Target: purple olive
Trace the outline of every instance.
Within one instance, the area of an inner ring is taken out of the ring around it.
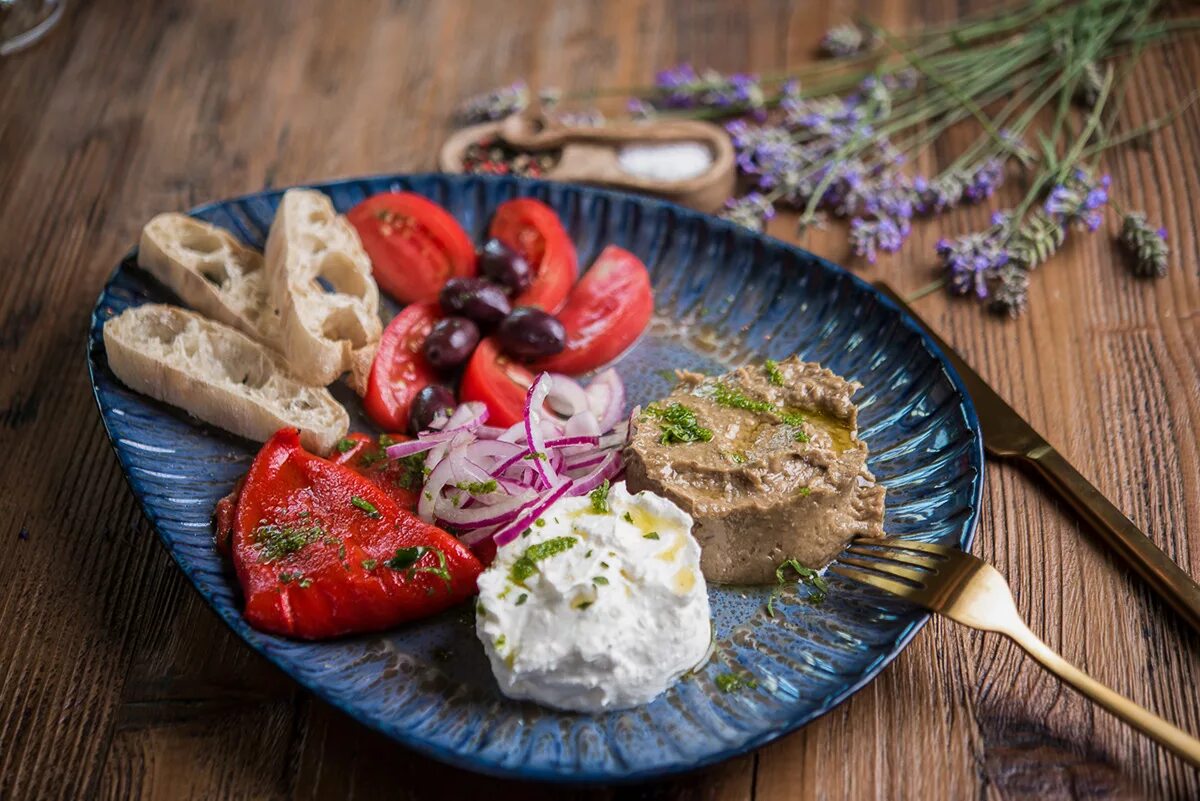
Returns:
[[[529,288],[533,280],[532,270],[526,260],[518,253],[497,239],[491,239],[479,250],[477,262],[480,274],[507,288],[511,294],[518,294]]]
[[[501,322],[497,332],[497,336],[502,347],[508,354],[520,359],[533,360],[554,355],[562,351],[566,343],[566,331],[561,322],[553,316],[539,309],[532,307],[518,307]]]
[[[409,419],[409,430],[414,435],[427,429],[438,414],[444,414],[448,417],[454,410],[456,402],[453,392],[445,386],[432,384],[421,389],[414,398],[410,406]]]
[[[423,346],[423,351],[426,358],[434,368],[441,370],[453,369],[463,363],[470,357],[479,341],[480,333],[478,326],[469,319],[462,317],[447,317],[437,322],[427,336]]]
[[[507,295],[502,287],[483,278],[471,278],[457,277],[449,280],[443,287],[439,295],[441,305],[447,314],[464,316],[484,325],[497,324],[511,312],[511,304]]]

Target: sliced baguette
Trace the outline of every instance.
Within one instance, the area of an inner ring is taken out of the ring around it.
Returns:
[[[327,196],[315,190],[294,189],[284,193],[269,233],[265,253],[268,294],[272,306],[279,316],[281,350],[296,375],[313,384],[329,384],[355,365],[354,351],[369,349],[380,337],[382,327],[379,315],[379,292],[371,273],[371,263],[353,227],[336,212]],[[318,279],[334,289],[327,292]]]
[[[138,252],[138,264],[177,294],[186,305],[212,319],[235,327],[264,344],[274,345],[278,337],[278,325],[268,303],[266,279],[262,254],[242,244],[228,232],[211,224],[177,213],[164,213],[153,218],[143,229]]]
[[[202,420],[255,441],[265,441],[280,428],[299,427],[303,446],[317,453],[326,454],[348,430],[349,416],[325,388],[306,385],[291,375],[279,355],[231,327],[181,308],[160,304],[148,304],[128,309],[105,323],[103,333],[109,365],[120,380],[134,390],[179,407]]]

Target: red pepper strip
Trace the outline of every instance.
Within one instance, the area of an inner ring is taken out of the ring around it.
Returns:
[[[296,429],[285,429],[276,433],[260,452],[251,467],[237,505],[233,541],[233,563],[245,597],[245,615],[250,624],[263,631],[309,640],[383,629],[439,612],[473,595],[482,565],[459,540],[400,508],[387,491],[352,470],[303,451]]]

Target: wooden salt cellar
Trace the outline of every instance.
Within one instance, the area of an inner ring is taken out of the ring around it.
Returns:
[[[585,183],[650,194],[705,212],[715,212],[734,192],[736,174],[733,147],[724,130],[713,124],[692,120],[672,120],[611,123],[600,126],[567,126],[539,114],[525,113],[461,129],[448,138],[441,149],[440,166],[445,173],[462,173],[465,154],[471,144],[493,136],[515,149],[535,154],[551,151],[561,151],[557,162],[541,176],[549,180]],[[694,142],[708,147],[711,157],[709,167],[701,175],[681,180],[662,180],[639,177],[621,169],[617,155],[624,146],[640,144],[664,144]]]

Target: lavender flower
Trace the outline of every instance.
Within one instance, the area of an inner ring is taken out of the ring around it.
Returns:
[[[1144,213],[1132,212],[1125,216],[1119,238],[1120,245],[1133,257],[1132,266],[1134,273],[1140,277],[1163,277],[1167,274],[1169,249],[1166,243],[1167,230],[1161,227],[1156,230],[1151,228]]]
[[[633,119],[650,119],[656,116],[658,111],[654,105],[639,98],[630,98],[627,103],[627,109]]]
[[[767,221],[773,218],[775,214],[775,210],[771,202],[761,193],[753,192],[739,198],[732,198],[727,201],[720,216],[754,231],[763,231]]]
[[[528,106],[530,96],[528,86],[522,81],[517,81],[509,85],[500,87],[472,97],[463,102],[456,111],[455,118],[461,124],[471,124],[500,119],[523,110]]]
[[[1077,169],[1062,183],[1052,188],[1043,205],[1044,211],[1063,226],[1074,224],[1080,224],[1093,233],[1101,224],[1103,219],[1101,209],[1108,201],[1108,191],[1111,181],[1108,175],[1102,176],[1097,182],[1087,169]]]
[[[1060,221],[1039,209],[1022,221],[1009,238],[1008,246],[1011,262],[1027,270],[1034,269],[1050,259],[1062,245],[1066,237],[1066,229]]]
[[[874,49],[878,43],[877,39],[872,32],[866,31],[859,26],[851,23],[846,23],[834,27],[828,30],[821,39],[820,48],[825,55],[832,57],[846,57]]]
[[[995,286],[989,308],[995,314],[1005,314],[1012,318],[1019,316],[1024,310],[1027,304],[1028,296],[1029,272],[1015,264],[1006,264],[999,269]]]
[[[854,252],[857,256],[865,258],[871,265],[876,262],[878,251],[894,252],[900,249],[905,239],[896,221],[885,217],[871,220],[856,217],[851,220],[849,239]]]
[[[965,178],[959,171],[950,171],[934,177],[931,181],[921,176],[913,179],[913,191],[915,196],[914,211],[923,216],[931,216],[956,207],[961,201],[965,190]]]
[[[1009,255],[1003,246],[1008,227],[1003,221],[998,221],[985,231],[972,233],[951,240],[941,239],[936,246],[936,252],[948,276],[950,290],[955,294],[964,295],[973,291],[978,298],[983,299],[989,296],[989,282],[998,277],[1000,269],[1009,263]]]
[[[999,157],[992,157],[980,164],[966,179],[963,189],[963,198],[973,203],[977,203],[990,197],[1003,182],[1004,174],[1004,160]]]
[[[723,74],[711,69],[698,74],[690,64],[684,64],[659,72],[656,78],[657,97],[669,108],[694,108],[698,107],[735,108],[755,110],[762,109],[765,104],[765,96],[757,77],[745,74]]]

